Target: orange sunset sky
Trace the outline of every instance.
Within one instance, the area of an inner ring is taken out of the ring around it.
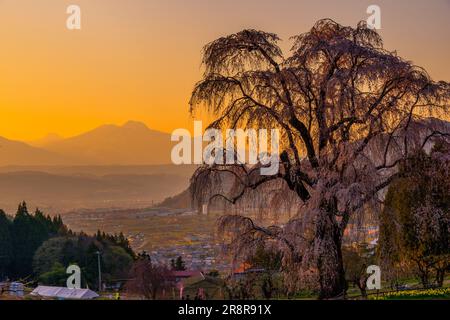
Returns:
[[[415,0],[327,0],[301,1],[297,0],[70,0],[0,0],[0,136],[20,140],[33,140],[54,132],[65,137],[72,136],[106,123],[121,124],[131,119],[145,122],[152,129],[169,132],[177,128],[192,128],[192,120],[188,113],[188,101],[192,87],[201,77],[200,58],[203,45],[221,36],[247,28],[259,29],[279,34],[285,40],[281,47],[287,52],[290,46],[289,37],[306,31],[320,18],[331,18],[345,25],[353,25],[367,17],[366,8],[371,4],[378,4],[382,11],[382,34],[387,50],[397,50],[400,55],[427,69],[434,79],[450,81],[450,0],[419,1]],[[71,4],[80,5],[82,12],[82,29],[78,31],[66,30],[66,7]]]

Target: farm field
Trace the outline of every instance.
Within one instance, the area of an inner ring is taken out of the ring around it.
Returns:
[[[206,242],[213,242],[215,226],[218,215],[206,216],[200,216],[193,213],[181,213],[165,211],[166,212],[153,209],[140,209],[132,210],[74,212],[63,215],[64,222],[73,230],[78,232],[82,231],[89,234],[93,234],[99,229],[108,233],[118,233],[123,232],[129,239],[133,248],[137,251],[151,251],[162,248],[186,245],[195,245],[202,244]]]

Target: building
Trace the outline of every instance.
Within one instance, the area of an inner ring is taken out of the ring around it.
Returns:
[[[176,283],[177,283],[183,280],[194,277],[202,277],[203,275],[203,273],[201,271],[197,270],[187,270],[185,271],[172,271],[170,275],[171,279]]]
[[[177,288],[179,292],[179,299],[200,300],[224,300],[223,289],[225,285],[223,279],[202,275],[186,278],[177,283]]]
[[[98,294],[88,289],[71,289],[64,287],[57,287],[39,286],[31,292],[31,295],[34,296],[53,299],[64,300],[91,300],[99,297]]]
[[[3,282],[5,283],[0,283],[0,295],[5,294],[6,294],[13,297],[23,297],[24,295],[25,288],[23,284],[19,282],[14,282],[8,283],[10,282]]]

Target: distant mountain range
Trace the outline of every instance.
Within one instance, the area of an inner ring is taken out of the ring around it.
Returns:
[[[133,208],[148,207],[161,201],[169,195],[177,194],[185,190],[188,184],[189,178],[184,175],[161,172],[160,174],[111,174],[103,175],[79,174],[52,174],[44,172],[24,171],[0,173],[0,208],[13,213],[19,202],[26,200],[32,210],[36,207],[43,209],[48,213],[61,213],[65,211],[83,208]]]
[[[42,139],[26,143],[19,141],[15,141],[0,137],[0,166],[10,166],[81,165],[158,165],[171,163],[170,154],[173,145],[170,134],[151,130],[142,122],[129,121],[122,126],[112,125],[103,125],[93,130],[74,137],[64,139],[54,134],[48,136]]]
[[[70,160],[59,154],[55,154],[47,150],[31,146],[23,142],[15,141],[0,137],[0,166],[13,165],[21,166],[24,165],[60,165],[71,162]]]
[[[64,138],[55,133],[51,133],[46,136],[40,139],[35,140],[31,141],[26,141],[26,143],[34,147],[36,147],[40,148],[44,147],[44,148],[51,143],[63,140]]]
[[[12,213],[20,201],[26,200],[33,207],[40,207],[51,213],[60,212],[82,208],[135,208],[156,205],[163,207],[178,209],[191,208],[192,204],[188,190],[189,180],[197,166],[176,166],[171,164],[170,157],[172,145],[170,135],[149,129],[145,124],[137,122],[129,122],[122,126],[106,125],[80,135],[66,139],[53,135],[29,143],[14,141],[0,137],[0,208]],[[441,132],[450,132],[450,123],[442,120],[434,119],[427,119],[413,124],[413,129],[424,135],[429,134],[429,126]],[[379,152],[374,152],[373,157],[383,155]]]
[[[0,137],[0,208],[13,212],[19,202],[25,200],[33,207],[44,208],[46,212],[53,213],[82,208],[130,208],[147,207],[162,201],[167,197],[180,193],[188,187],[190,177],[196,166],[177,166],[172,163],[170,157],[173,144],[170,134],[152,130],[140,122],[130,121],[121,126],[113,125],[104,125],[92,130],[70,138],[63,138],[55,134],[51,134],[39,140],[25,142],[12,140]]]

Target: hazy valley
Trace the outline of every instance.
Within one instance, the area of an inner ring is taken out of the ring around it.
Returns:
[[[140,208],[152,206],[170,196],[174,196],[187,188],[190,176],[194,170],[194,166],[177,166],[170,164],[170,153],[173,144],[168,134],[151,130],[143,123],[130,121],[122,126],[105,125],[77,136],[65,139],[53,134],[39,140],[28,142],[15,141],[0,137],[0,207],[12,213],[20,201],[26,200],[31,208],[38,207],[52,214],[61,213],[82,208],[90,209],[99,208]]]

